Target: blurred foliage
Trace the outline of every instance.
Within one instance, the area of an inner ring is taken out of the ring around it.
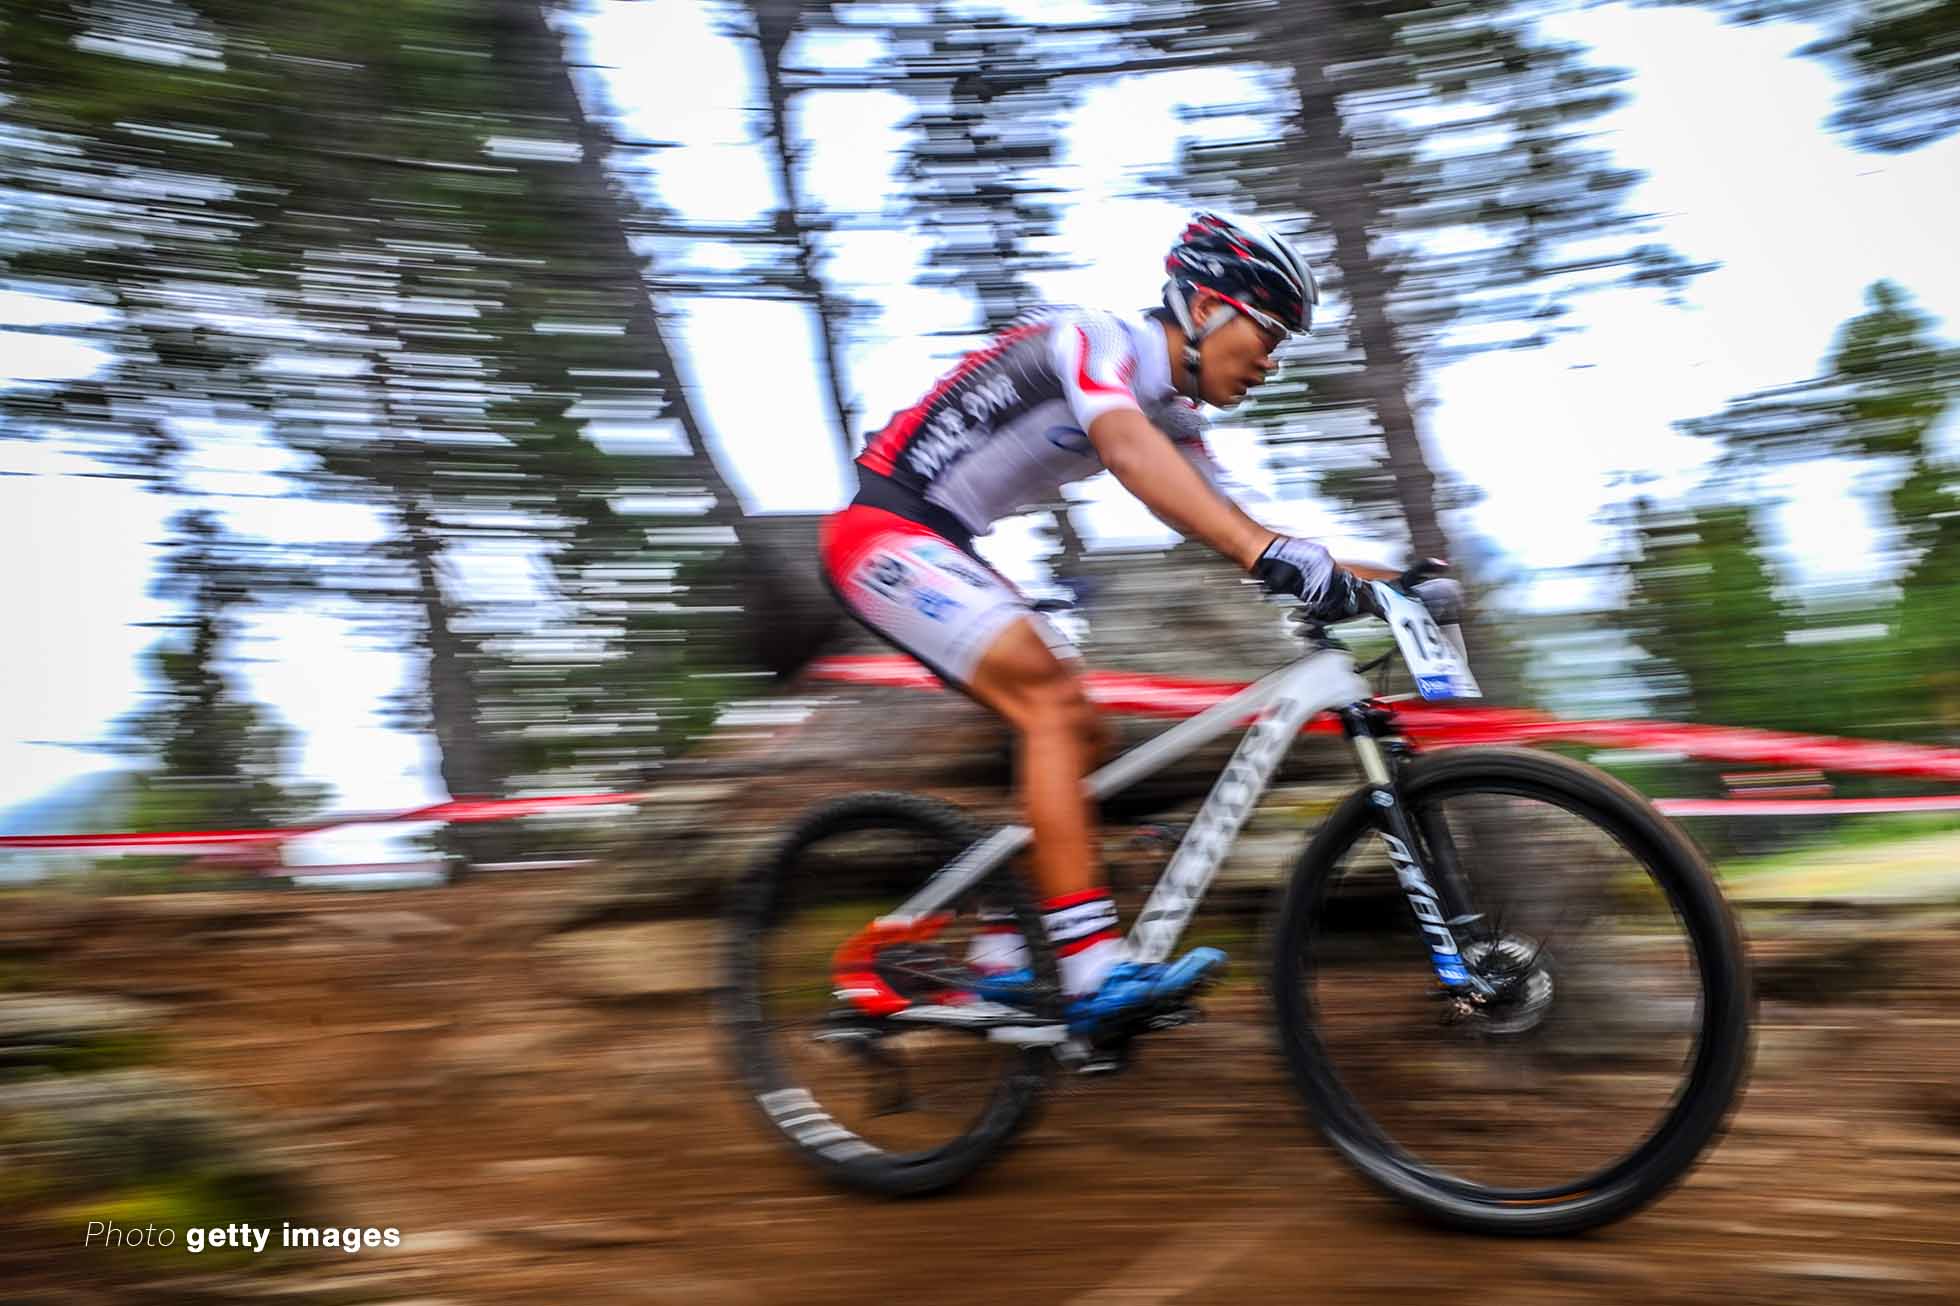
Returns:
[[[255,826],[296,821],[318,813],[327,796],[323,786],[290,782],[300,741],[292,730],[240,692],[227,665],[236,659],[241,616],[265,570],[249,545],[230,536],[211,513],[194,509],[177,515],[152,592],[179,601],[184,615],[163,625],[174,633],[149,651],[152,687],[144,702],[119,721],[110,747],[146,763],[133,781],[120,819],[133,830],[172,830]]]
[[[1314,487],[1390,536],[1405,528],[1418,555],[1453,556],[1441,514],[1474,501],[1475,491],[1434,471],[1418,428],[1426,375],[1469,352],[1541,345],[1564,330],[1572,297],[1606,286],[1643,285],[1673,295],[1700,269],[1655,239],[1650,218],[1625,202],[1641,174],[1618,166],[1589,130],[1593,120],[1623,101],[1626,71],[1600,66],[1581,48],[1548,39],[1535,25],[1542,5],[1504,0],[1400,7],[1348,0],[1264,6],[1197,0],[1186,6],[1197,31],[1210,31],[1216,14],[1250,24],[1279,75],[1265,79],[1261,96],[1235,109],[1256,127],[1236,137],[1189,142],[1174,174],[1153,180],[1204,199],[1292,217],[1317,266],[1328,268],[1322,329],[1292,347],[1286,374],[1260,391],[1245,414],[1262,427],[1280,482]]]
[[[174,466],[196,451],[195,422],[220,419],[257,425],[292,453],[293,494],[366,509],[385,536],[377,545],[288,550],[319,592],[357,600],[370,636],[424,653],[427,677],[399,721],[435,732],[447,789],[459,795],[538,785],[626,783],[700,724],[703,686],[681,669],[692,607],[725,605],[726,594],[690,594],[673,582],[680,568],[739,539],[740,506],[703,446],[604,164],[605,134],[584,117],[545,13],[536,3],[418,0],[398,5],[66,4],[13,6],[8,16],[5,270],[12,287],[101,306],[102,320],[66,332],[114,358],[98,375],[7,392],[17,431],[60,433],[122,474],[174,489]],[[169,684],[212,677],[206,640],[158,665]],[[484,581],[486,562],[519,579],[500,588]]]
[[[1863,0],[1851,7],[1841,31],[1814,44],[1807,51],[1848,65],[1855,75],[1854,83],[1832,124],[1851,133],[1863,148],[1893,151],[1910,150],[1951,134],[1960,123],[1960,4],[1953,0]]]
[[[1792,21],[1815,25],[1825,33],[1805,46],[1800,53],[1823,60],[1845,84],[1831,127],[1848,134],[1860,149],[1901,153],[1944,138],[1960,127],[1960,0],[1648,0],[1713,9],[1732,22],[1747,24]]]
[[[1931,323],[1897,286],[1882,282],[1868,289],[1868,311],[1844,325],[1823,376],[1737,400],[1721,413],[1684,424],[1684,430],[1720,443],[1722,451],[1695,502],[1674,510],[1638,500],[1631,515],[1633,599],[1626,622],[1629,633],[1676,676],[1661,712],[1749,727],[1960,741],[1960,468],[1940,444],[1941,425],[1960,390],[1960,352],[1934,337]],[[1897,576],[1856,593],[1800,603],[1776,577],[1762,533],[1763,479],[1778,466],[1822,459],[1844,465],[1848,485],[1863,482],[1883,507],[1892,542],[1873,570]]]
[[[1641,500],[1632,527],[1639,555],[1632,566],[1633,591],[1625,620],[1632,635],[1673,674],[1659,705],[1660,716],[1784,730],[1806,730],[1821,706],[1812,694],[1794,693],[1790,677],[1802,659],[1787,641],[1797,616],[1775,593],[1774,579],[1751,508],[1721,504],[1673,514]]]
[[[1036,278],[1072,266],[1055,241],[1067,191],[1060,173],[1058,123],[1065,121],[1079,99],[1072,80],[1047,74],[1066,70],[1070,42],[995,14],[981,15],[941,3],[927,10],[924,22],[892,29],[890,70],[914,101],[910,144],[897,169],[905,188],[900,212],[929,243],[918,284],[937,289],[965,289],[975,300],[980,332],[995,335],[1044,302]],[[1035,506],[1049,513],[1052,526],[1051,574],[1067,587],[1081,586],[1083,545],[1064,496]]]
[[[1069,265],[1052,248],[1065,192],[1053,176],[1059,153],[1055,125],[1066,118],[1075,100],[1065,84],[1039,76],[1044,43],[1040,30],[1001,21],[975,21],[973,13],[942,4],[930,7],[924,23],[891,31],[893,73],[902,80],[918,106],[909,124],[911,143],[898,168],[906,188],[904,216],[930,243],[921,284],[936,288],[964,288],[976,299],[982,332],[995,334],[1042,301],[1032,278]]]
[[[755,44],[763,103],[740,106],[769,153],[779,193],[772,210],[722,228],[691,225],[631,183],[657,141],[622,140],[593,80],[574,83],[578,27],[565,10],[527,0],[291,0],[15,0],[0,17],[0,286],[68,306],[65,322],[41,328],[108,360],[91,374],[0,389],[0,435],[61,440],[119,476],[203,506],[175,516],[158,583],[179,611],[150,660],[153,693],[117,736],[155,766],[140,795],[146,824],[240,823],[300,811],[319,796],[290,782],[292,739],[240,693],[238,634],[255,609],[331,603],[367,640],[413,652],[422,673],[389,707],[395,725],[432,734],[451,794],[637,784],[647,766],[696,740],[744,672],[794,668],[817,631],[777,636],[803,604],[808,542],[788,531],[769,546],[711,456],[664,303],[706,294],[792,300],[810,307],[841,444],[856,419],[844,360],[862,313],[826,263],[845,229],[904,228],[927,246],[923,283],[971,294],[976,325],[995,330],[1038,300],[1037,281],[1060,266],[1056,238],[1068,184],[1059,128],[1087,85],[1175,67],[1234,73],[1247,102],[1207,107],[1157,193],[1255,211],[1299,235],[1329,289],[1320,330],[1252,407],[1282,484],[1313,485],[1375,528],[1497,584],[1502,563],[1448,524],[1477,494],[1431,464],[1418,421],[1436,368],[1473,350],[1537,346],[1568,329],[1573,298],[1608,285],[1675,293],[1701,270],[1658,242],[1594,129],[1626,93],[1626,74],[1543,35],[1538,0],[1387,6],[1367,0],[1122,0],[1058,23],[987,5],[827,6],[808,0],[748,0],[714,9],[725,35]],[[1534,639],[1624,637],[1656,661],[1643,690],[1672,709],[1743,724],[1952,737],[1960,723],[1952,628],[1960,505],[1935,434],[1949,413],[1956,363],[1899,289],[1884,284],[1841,337],[1826,376],[1738,401],[1688,428],[1723,448],[1714,479],[1692,502],[1629,507],[1631,610],[1584,631],[1521,623]],[[1876,6],[1857,0],[1699,0],[1737,21],[1801,19],[1827,32],[1810,50],[1855,75],[1839,125],[1871,148],[1905,149],[1950,131],[1958,107],[1952,2]],[[1840,459],[1881,499],[1896,536],[1896,583],[1820,605],[1780,585],[1756,516],[1768,468]],[[814,88],[897,90],[912,102],[899,196],[840,213],[814,201],[796,97]],[[198,461],[241,429],[279,451],[285,497],[349,510],[344,535],[271,548],[234,531],[225,496],[193,489]],[[846,76],[800,67],[810,34],[875,38],[866,71]],[[1060,514],[1061,571],[1082,544]],[[1819,637],[1869,624],[1884,640]]]

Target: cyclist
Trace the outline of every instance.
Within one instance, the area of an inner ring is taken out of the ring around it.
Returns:
[[[1171,964],[1126,962],[1115,907],[1092,850],[1096,819],[1081,783],[1103,751],[1102,724],[1085,696],[1068,641],[975,552],[973,540],[1001,518],[1053,499],[1061,486],[1108,470],[1158,517],[1241,566],[1273,593],[1292,596],[1329,622],[1361,614],[1369,596],[1357,576],[1387,578],[1394,573],[1338,565],[1323,545],[1262,527],[1217,490],[1196,404],[1231,407],[1274,371],[1273,354],[1291,334],[1308,330],[1319,290],[1305,262],[1286,242],[1254,222],[1203,212],[1190,221],[1167,255],[1163,306],[1133,318],[1099,311],[1057,310],[1012,328],[966,357],[924,396],[872,435],[857,462],[859,489],[852,504],[825,522],[819,549],[825,578],[853,617],[1007,720],[1018,734],[1017,787],[1033,835],[1032,868],[1049,936],[1056,946],[1070,1025],[1085,1031],[1182,998],[1215,977],[1227,959],[1215,948],[1197,948]],[[1005,992],[1025,976],[1025,952],[1012,925],[998,919],[973,940],[976,968],[1007,972],[981,990]]]

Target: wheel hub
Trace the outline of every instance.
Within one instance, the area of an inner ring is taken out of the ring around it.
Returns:
[[[1556,988],[1547,955],[1537,942],[1521,935],[1507,934],[1467,942],[1460,951],[1464,962],[1496,990],[1488,999],[1474,1005],[1471,1014],[1479,1031],[1505,1037],[1520,1035],[1538,1026],[1552,1006]]]

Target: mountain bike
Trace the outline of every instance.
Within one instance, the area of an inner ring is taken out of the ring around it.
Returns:
[[[1099,802],[1250,720],[1246,733],[1137,914],[1125,947],[1136,961],[1167,959],[1305,722],[1331,711],[1357,756],[1364,783],[1332,808],[1294,861],[1269,918],[1271,1015],[1293,1081],[1327,1142],[1369,1181],[1426,1216],[1469,1231],[1543,1235],[1572,1233],[1627,1216],[1678,1182],[1719,1135],[1749,1066],[1753,1004],[1741,934],[1697,848],[1637,793],[1591,766],[1548,753],[1484,745],[1420,753],[1398,732],[1393,701],[1373,694],[1363,675],[1401,655],[1425,700],[1479,696],[1456,630],[1439,625],[1414,594],[1414,571],[1395,583],[1369,582],[1396,645],[1367,666],[1322,626],[1301,622],[1304,656],[1105,765],[1085,782]],[[988,1164],[1029,1122],[1056,1073],[1121,1067],[1138,1037],[1185,1025],[1199,1013],[1190,1005],[1140,1012],[1126,1028],[1080,1037],[1065,1023],[1055,957],[1030,890],[1009,863],[1032,842],[1022,825],[983,831],[951,803],[915,795],[867,792],[809,812],[731,891],[724,1020],[738,1072],[774,1134],[831,1180],[882,1195],[915,1196],[952,1187]],[[1033,980],[1011,1003],[976,996],[972,940],[1007,915],[1025,942]]]

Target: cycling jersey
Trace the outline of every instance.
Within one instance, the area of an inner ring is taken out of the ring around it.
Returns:
[[[1011,329],[961,361],[927,395],[872,436],[858,462],[860,488],[853,506],[827,520],[819,543],[823,574],[847,609],[866,626],[955,684],[965,684],[984,653],[1007,626],[1024,619],[1057,655],[1072,655],[1066,639],[975,553],[972,540],[1001,518],[1057,498],[1060,487],[1105,470],[1086,432],[1092,420],[1118,408],[1140,409],[1215,484],[1218,475],[1203,445],[1201,415],[1172,387],[1164,328],[1156,319],[1066,309]]]
[[[1202,443],[1203,420],[1172,386],[1164,327],[1153,318],[1076,309],[1060,310],[1009,330],[962,360],[922,400],[896,415],[870,439],[860,459],[860,501],[944,530],[955,523],[966,534],[985,534],[995,521],[1056,498],[1061,485],[1093,477],[1105,469],[1086,432],[1096,418],[1119,407],[1143,410],[1211,480],[1216,474]]]

